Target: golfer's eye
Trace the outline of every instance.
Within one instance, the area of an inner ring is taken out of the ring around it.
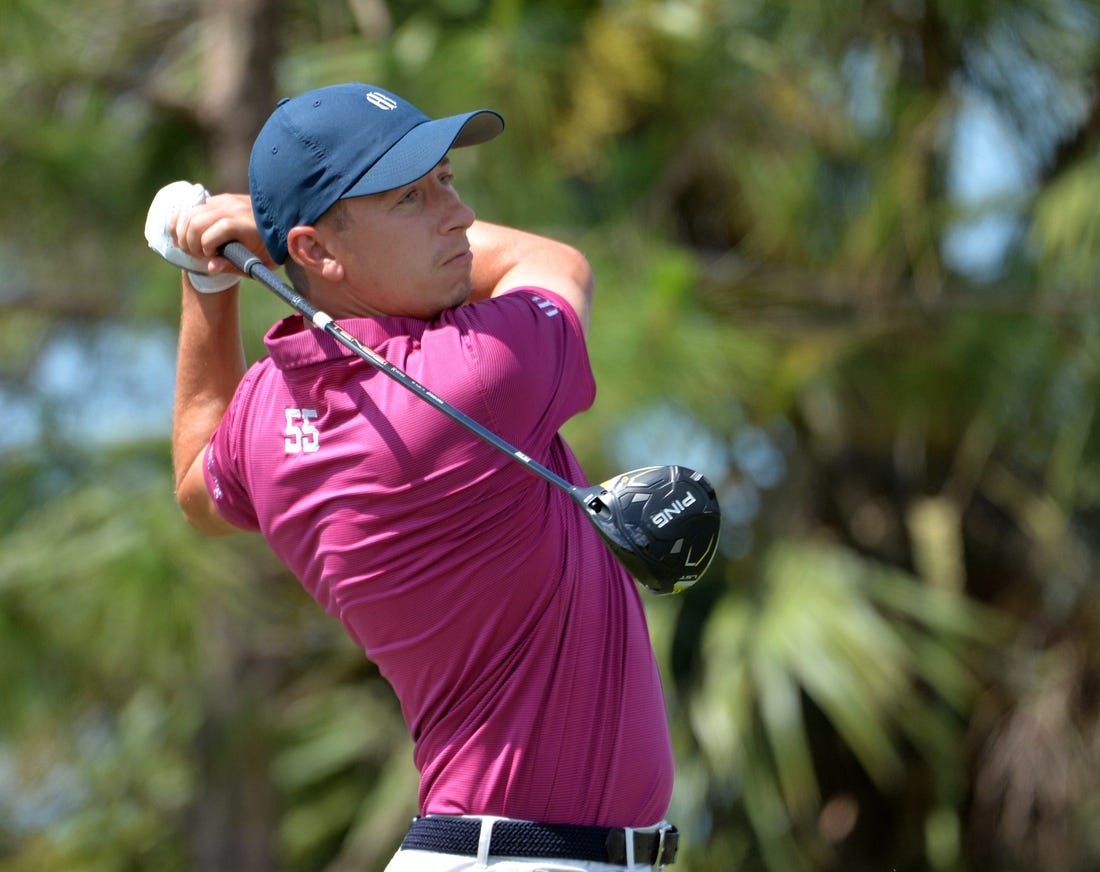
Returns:
[[[445,157],[439,163],[436,167],[436,177],[439,182],[446,186],[452,186],[454,179],[453,166],[449,158]]]

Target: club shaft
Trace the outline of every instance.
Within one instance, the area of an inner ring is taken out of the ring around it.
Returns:
[[[248,276],[267,287],[316,326],[326,332],[342,345],[493,447],[541,478],[562,490],[583,506],[582,489],[562,478],[441,398],[346,331],[327,314],[314,306],[284,281],[241,243],[231,241],[221,248],[222,255]]]

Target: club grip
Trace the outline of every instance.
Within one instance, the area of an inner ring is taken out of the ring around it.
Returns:
[[[275,293],[293,308],[315,323],[318,315],[330,320],[307,300],[298,293],[278,275],[264,264],[261,258],[252,253],[247,247],[236,241],[231,241],[220,248],[219,253],[249,277],[259,282]]]
[[[263,266],[262,260],[253,254],[249,249],[239,242],[233,241],[224,245],[220,250],[221,254],[235,266],[248,276],[254,278],[253,273],[257,266]]]

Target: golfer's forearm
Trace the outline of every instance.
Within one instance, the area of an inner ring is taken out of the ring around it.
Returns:
[[[177,491],[198,455],[202,452],[221,419],[245,370],[245,361],[240,335],[236,288],[217,294],[199,294],[185,287],[182,304],[173,426],[173,460]]]
[[[582,254],[570,245],[528,232],[478,220],[470,228],[468,235],[473,253],[472,288],[471,300],[483,299],[520,284],[541,284],[553,286],[560,283],[589,288],[590,294],[591,273],[588,263]]]

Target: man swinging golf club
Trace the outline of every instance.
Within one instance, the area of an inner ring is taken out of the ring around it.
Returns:
[[[280,103],[255,141],[250,167],[250,195],[209,195],[198,185],[174,182],[157,193],[145,233],[153,249],[184,270],[173,442],[177,497],[190,524],[210,535],[257,529],[315,599],[344,626],[394,688],[415,746],[420,811],[387,871],[647,869],[673,862],[679,834],[666,820],[674,770],[662,691],[637,587],[616,555],[650,588],[667,593],[693,583],[713,557],[719,516],[713,490],[702,477],[676,466],[636,471],[598,488],[554,486],[585,482],[583,472],[557,429],[593,402],[595,387],[584,344],[594,283],[586,258],[562,242],[477,220],[456,191],[447,152],[492,139],[504,129],[500,116],[484,110],[433,120],[388,90],[357,83],[323,88]],[[312,322],[292,314],[265,336],[269,356],[245,368],[236,303],[240,274],[222,254],[235,241],[270,266],[283,264]],[[398,374],[380,372],[367,350]]]

